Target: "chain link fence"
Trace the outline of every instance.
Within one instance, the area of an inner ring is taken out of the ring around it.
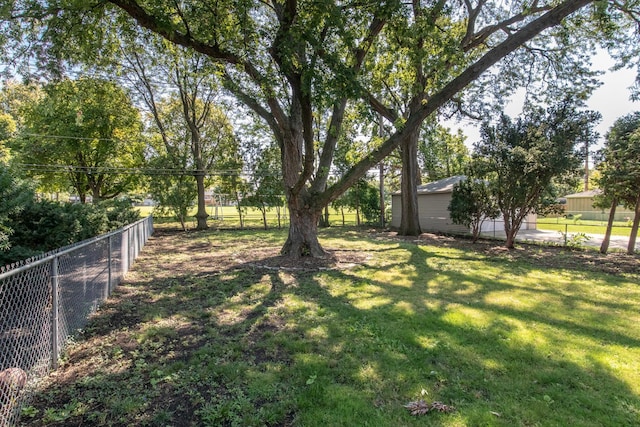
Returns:
[[[17,422],[21,407],[27,404],[31,389],[53,369],[57,369],[58,359],[68,339],[85,326],[89,317],[121,281],[153,232],[153,219],[149,217],[111,233],[42,255],[36,258],[0,269],[0,427],[10,426]]]

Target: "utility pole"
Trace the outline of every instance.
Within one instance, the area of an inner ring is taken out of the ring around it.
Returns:
[[[589,139],[585,140],[585,163],[584,182],[584,191],[588,191],[589,189]]]

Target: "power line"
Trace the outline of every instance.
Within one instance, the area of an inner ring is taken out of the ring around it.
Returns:
[[[250,176],[250,174],[238,169],[211,169],[200,171],[196,169],[174,168],[158,168],[136,167],[89,166],[66,165],[46,164],[33,164],[19,163],[15,165],[25,171],[45,173],[63,173],[70,172],[74,173],[99,174],[125,174],[138,175],[161,176],[192,176],[201,172],[209,176]]]
[[[53,135],[30,133],[21,133],[21,135],[38,138],[57,139],[62,139],[83,140],[100,141],[115,142],[132,141],[132,140],[113,138],[89,137],[73,136]]]
[[[178,168],[129,167],[103,166],[87,166],[52,164],[45,164],[15,163],[16,166],[24,171],[36,173],[84,173],[88,175],[108,174],[123,175],[167,176],[193,176],[199,173],[204,173],[205,176],[238,176],[250,179],[254,179],[257,177],[280,177],[282,172],[275,172],[257,173],[241,169],[208,169],[200,171],[196,169]],[[335,171],[331,171],[329,176],[338,177],[339,175]],[[370,170],[377,171],[377,167]]]

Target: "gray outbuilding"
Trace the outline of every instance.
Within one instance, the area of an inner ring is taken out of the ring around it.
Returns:
[[[458,175],[418,186],[418,204],[420,227],[425,232],[434,232],[458,234],[471,233],[467,227],[453,223],[448,209],[455,184],[467,177],[463,175]],[[392,193],[392,215],[391,228],[399,228],[401,219],[401,192]],[[482,233],[490,233],[495,230],[504,231],[503,221],[499,218],[495,220],[486,220],[482,227]],[[536,214],[530,214],[520,229],[536,229]]]

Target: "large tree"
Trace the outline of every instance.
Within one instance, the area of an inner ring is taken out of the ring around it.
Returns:
[[[481,141],[475,145],[474,158],[474,167],[480,177],[488,180],[490,191],[502,215],[506,237],[506,248],[513,248],[516,236],[523,222],[529,213],[540,211],[544,202],[550,200],[544,197],[545,193],[551,189],[553,178],[559,178],[579,167],[581,160],[580,152],[576,151],[576,145],[599,118],[599,113],[576,110],[574,106],[566,101],[545,111],[540,108],[533,108],[524,116],[513,120],[503,114],[495,125],[485,123],[481,130]]]
[[[150,115],[154,131],[160,136],[164,146],[165,155],[164,163],[169,165],[174,158],[173,168],[186,168],[195,181],[197,200],[197,230],[208,229],[205,201],[205,190],[207,178],[218,169],[225,169],[229,159],[235,159],[238,151],[237,143],[228,119],[219,102],[221,97],[216,76],[216,66],[205,57],[190,50],[172,44],[154,35],[144,36],[121,31],[119,60],[116,70],[121,73]]]
[[[206,1],[113,0],[80,2],[71,0],[41,1],[32,0],[2,10],[14,40],[32,42],[47,47],[46,54],[86,56],[86,52],[100,48],[109,40],[109,25],[120,25],[124,20],[116,11],[123,11],[139,25],[173,42],[193,49],[222,64],[226,87],[268,123],[280,147],[284,185],[291,219],[288,238],[282,251],[296,258],[304,253],[319,257],[325,254],[317,239],[317,226],[323,207],[342,194],[371,168],[400,146],[407,147],[402,155],[411,156],[415,146],[405,141],[414,141],[423,120],[449,103],[465,88],[498,62],[552,27],[563,27],[559,35],[569,40],[584,29],[593,30],[592,22],[615,25],[607,10],[608,4],[589,0],[578,0],[493,3],[465,1],[461,4],[444,0],[433,2],[369,1],[319,2],[249,0],[212,2]],[[351,100],[365,100],[380,114],[393,118],[394,130],[387,139],[369,153],[364,153],[356,164],[333,184],[327,185],[337,141],[341,132],[345,109]],[[406,111],[400,115],[375,96],[375,87],[381,87],[366,62],[375,60],[375,55],[386,39],[381,34],[387,26],[399,37],[410,37],[406,31],[425,28],[427,32],[417,31],[414,44],[391,53],[390,65],[404,63],[409,52],[413,66],[411,97]],[[314,117],[326,117],[319,139],[314,132]],[[442,41],[427,47],[428,36]],[[577,11],[576,20],[566,20]],[[88,26],[97,30],[88,33]]]
[[[603,191],[602,199],[598,202],[602,205],[610,203],[610,214],[606,234],[600,249],[602,253],[607,253],[616,207],[620,203],[635,210],[634,218],[627,250],[629,254],[634,253],[637,235],[640,222],[640,112],[636,112],[620,118],[615,122],[606,136],[606,144],[601,153],[603,160],[598,167],[600,174],[598,184]]]
[[[34,175],[44,178],[42,184],[45,188],[64,189],[68,186],[73,187],[83,204],[90,194],[95,202],[116,197],[132,187],[138,177],[131,169],[141,167],[144,162],[144,142],[142,138],[142,125],[139,112],[124,91],[113,83],[99,79],[84,78],[77,80],[64,80],[46,85],[43,98],[28,111],[22,132],[15,145],[17,156]]]

